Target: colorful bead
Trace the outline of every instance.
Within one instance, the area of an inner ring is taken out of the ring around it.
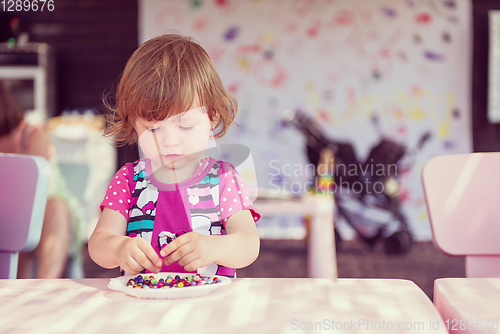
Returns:
[[[173,279],[171,275],[168,275],[166,280],[163,278],[158,279],[153,275],[137,275],[136,277],[132,278],[127,281],[127,286],[130,288],[155,289],[170,288],[178,288],[195,286],[215,284],[220,282],[220,279],[216,277],[203,276],[199,274],[194,274],[196,275],[192,275],[181,277],[177,274]]]

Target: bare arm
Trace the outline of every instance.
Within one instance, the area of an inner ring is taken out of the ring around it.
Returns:
[[[186,271],[193,271],[205,266],[212,262],[231,268],[240,268],[248,266],[255,261],[258,256],[260,247],[260,241],[255,223],[249,210],[243,210],[231,216],[226,223],[226,235],[218,235],[204,236],[198,233],[193,232],[182,235],[166,246],[161,252],[162,257],[171,254],[164,261],[167,266],[177,261]]]
[[[144,269],[157,273],[162,264],[161,260],[152,247],[147,241],[139,237],[133,238],[125,236],[127,222],[124,216],[117,212],[105,207],[94,231],[89,240],[89,253],[93,261],[104,268],[113,268],[120,266],[129,274],[133,275],[139,273]]]
[[[215,262],[221,265],[232,268],[242,268],[248,266],[256,260],[260,251],[260,240],[255,222],[249,210],[243,210],[231,216],[226,223],[226,229],[227,235],[218,237],[220,238],[217,257]]]
[[[53,147],[51,143],[47,134],[43,128],[39,127],[36,127],[30,132],[26,142],[26,154],[44,157],[45,159],[49,160],[53,153]]]

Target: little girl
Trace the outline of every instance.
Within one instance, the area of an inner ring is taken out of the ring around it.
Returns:
[[[119,170],[111,182],[101,206],[102,214],[89,241],[89,254],[95,262],[105,268],[121,267],[122,271],[132,275],[142,272],[196,272],[206,275],[222,275],[236,277],[235,269],[250,265],[258,256],[260,243],[255,223],[261,217],[250,201],[244,182],[231,164],[204,155],[212,131],[218,130],[214,138],[221,138],[234,120],[237,110],[237,103],[226,91],[209,57],[203,48],[189,38],[173,34],[169,34],[148,40],[134,52],[124,70],[116,91],[116,106],[108,106],[113,113],[112,123],[106,134],[122,144],[137,142],[146,158],[125,165]]]

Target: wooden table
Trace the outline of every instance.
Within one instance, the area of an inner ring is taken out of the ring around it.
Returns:
[[[429,299],[413,282],[404,280],[370,279],[341,279],[337,280],[297,278],[246,278],[236,279],[226,287],[222,287],[207,296],[197,298],[174,300],[152,300],[138,299],[107,289],[108,279],[15,280],[0,280],[0,333],[86,333],[164,333],[324,333],[425,333],[442,334],[447,333],[444,323]]]
[[[257,199],[254,204],[258,211],[264,216],[280,216],[299,215],[312,217],[308,237],[308,277],[313,278],[337,278],[337,271],[334,232],[334,201],[332,197],[317,195],[306,195],[299,200],[266,200],[264,201]]]
[[[445,278],[436,280],[434,286],[434,304],[445,322],[451,333],[500,333],[500,278]]]

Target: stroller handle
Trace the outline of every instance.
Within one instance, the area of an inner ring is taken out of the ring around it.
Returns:
[[[281,120],[283,126],[293,125],[294,126],[305,135],[308,140],[314,141],[321,145],[312,145],[319,153],[320,149],[325,147],[330,149],[336,154],[339,149],[338,144],[325,136],[320,128],[316,122],[300,110],[288,110],[283,113]]]

